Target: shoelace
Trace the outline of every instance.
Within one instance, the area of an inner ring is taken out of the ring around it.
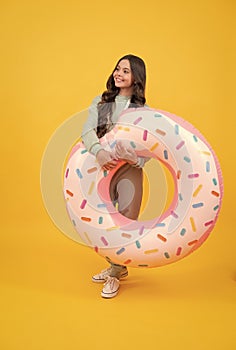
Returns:
[[[105,283],[104,282],[104,286],[108,285],[109,283],[110,285],[111,290],[113,286],[116,278],[114,277],[108,276]]]
[[[106,269],[102,270],[99,276],[100,277],[102,278],[106,276],[103,275],[106,275],[108,272],[108,275],[111,271],[111,268]]]

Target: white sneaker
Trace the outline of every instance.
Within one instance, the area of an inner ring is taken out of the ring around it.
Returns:
[[[120,284],[119,280],[117,278],[108,276],[103,288],[102,293],[101,291],[101,296],[104,298],[111,298],[116,296],[118,292],[119,288],[119,284]]]
[[[112,267],[110,267],[106,269],[101,271],[99,274],[95,275],[92,277],[92,281],[96,283],[104,283],[110,275],[111,271],[112,271]],[[119,278],[120,279],[124,278],[128,276],[128,272],[127,268],[123,268],[121,272]]]

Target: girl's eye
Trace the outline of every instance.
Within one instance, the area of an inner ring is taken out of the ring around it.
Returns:
[[[127,74],[130,72],[128,70],[124,70],[124,73]]]

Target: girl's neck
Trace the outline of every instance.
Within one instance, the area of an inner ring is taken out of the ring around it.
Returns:
[[[128,97],[132,95],[132,93],[133,89],[131,88],[122,88],[124,89],[121,88],[119,92],[119,95],[123,96],[127,96]]]

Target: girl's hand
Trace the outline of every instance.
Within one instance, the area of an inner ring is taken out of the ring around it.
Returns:
[[[115,150],[114,154],[116,158],[121,159],[125,161],[130,164],[136,164],[138,160],[138,158],[135,152],[132,148],[127,148],[122,145],[121,141],[118,141],[116,144]]]
[[[117,160],[115,159],[113,154],[110,152],[102,149],[100,150],[99,150],[96,156],[96,158],[100,166],[105,170],[110,170],[114,168],[117,164]]]

